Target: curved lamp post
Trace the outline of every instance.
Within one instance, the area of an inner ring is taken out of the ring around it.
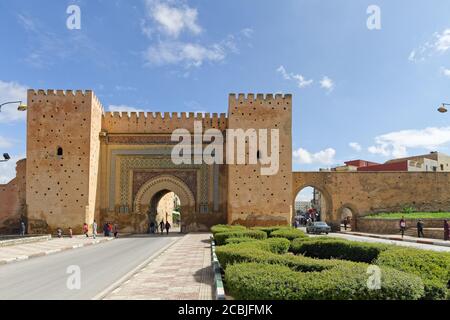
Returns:
[[[0,104],[0,111],[1,113],[1,109],[4,105],[13,104],[19,104],[18,109],[18,111],[25,111],[27,110],[27,106],[24,104],[23,104],[21,100],[17,101],[11,101]],[[7,153],[3,153],[3,159],[0,160],[0,162],[5,162],[11,159],[10,155]]]
[[[450,104],[448,103],[442,103],[437,110],[441,113],[445,113],[449,110],[447,110],[446,106],[450,106]]]
[[[27,105],[23,104],[21,100],[17,101],[11,101],[0,104],[0,111],[1,113],[1,109],[4,105],[13,104],[17,104],[17,103],[19,104],[18,109],[18,111],[26,111],[27,109]]]

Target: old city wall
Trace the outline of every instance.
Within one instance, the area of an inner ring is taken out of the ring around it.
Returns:
[[[0,234],[5,234],[18,233],[20,223],[20,219],[25,218],[26,209],[25,200],[26,170],[26,160],[22,159],[17,162],[16,167],[16,177],[7,183],[5,184],[0,184]]]
[[[309,186],[314,187],[321,191],[327,204],[326,220],[336,229],[340,223],[342,210],[346,208],[350,209],[354,217],[359,217],[378,212],[399,212],[406,206],[412,206],[418,211],[450,211],[450,197],[448,192],[450,188],[450,173],[434,172],[325,172],[293,172],[293,192],[294,198],[305,187]]]

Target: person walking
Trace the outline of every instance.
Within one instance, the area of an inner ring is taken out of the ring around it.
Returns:
[[[70,226],[68,230],[69,232],[69,237],[72,238],[73,236],[73,231],[71,227]]]
[[[105,237],[109,236],[108,235],[108,223],[105,222],[103,226],[103,232]]]
[[[347,231],[347,218],[344,218],[343,222],[344,226],[344,230]]]
[[[20,236],[24,236],[25,234],[26,228],[25,224],[23,220],[21,220],[20,223]]]
[[[108,231],[108,236],[112,236],[111,235],[113,232],[113,224],[110,222],[109,221],[107,225]]]
[[[84,223],[83,226],[82,231],[83,229],[83,233],[86,237],[90,237],[88,235],[88,227],[87,223]]]
[[[150,232],[151,234],[155,233],[155,222],[153,221],[151,221],[150,226]]]
[[[57,237],[60,238],[62,237],[62,229],[58,227],[57,230]]]
[[[419,221],[417,223],[417,230],[419,239],[421,237],[425,238],[424,237],[424,233],[423,231],[424,227],[424,224],[422,220],[420,218]]]
[[[113,231],[115,239],[116,238],[118,238],[118,232],[119,232],[118,228],[118,224],[116,222],[113,227]]]
[[[169,233],[169,229],[171,228],[171,224],[167,221],[166,220],[165,227],[167,236]]]
[[[449,226],[448,220],[444,220],[444,240],[446,241],[450,240],[450,224]]]
[[[93,231],[93,237],[95,240],[97,233],[97,224],[95,219],[92,225]]]
[[[400,219],[399,225],[402,237],[403,239],[404,235],[406,228],[406,222],[403,216],[402,215],[401,221]]]
[[[163,234],[164,229],[165,227],[164,220],[162,220],[159,225],[161,234]]]

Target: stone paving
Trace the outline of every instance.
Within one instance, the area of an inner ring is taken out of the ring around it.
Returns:
[[[142,269],[112,292],[106,295],[103,299],[110,300],[123,300],[127,299],[140,300],[209,300],[213,299],[213,295],[214,275],[211,262],[210,233],[190,233],[183,237],[154,259]]]
[[[67,237],[61,238],[52,238],[51,240],[22,244],[0,247],[0,265],[3,264],[24,260],[35,257],[48,255],[66,250],[78,248],[111,240],[114,238],[99,236],[94,240],[92,237],[88,238],[82,235],[71,238]]]

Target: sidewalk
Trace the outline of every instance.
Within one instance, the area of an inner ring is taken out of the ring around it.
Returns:
[[[190,233],[177,241],[165,251],[158,256],[128,280],[104,297],[105,300],[124,300],[128,299],[139,300],[209,300],[213,299],[213,294],[214,276],[211,262],[210,233]]]
[[[82,235],[71,238],[53,238],[50,240],[38,242],[8,246],[4,247],[0,247],[0,265],[14,262],[29,259],[35,257],[43,256],[59,252],[66,250],[73,249],[108,241],[114,239],[109,237],[97,236],[97,239],[87,238],[83,235]]]
[[[441,246],[450,247],[450,241],[446,241],[442,240],[427,238],[420,238],[408,236],[405,235],[403,238],[399,235],[389,235],[375,234],[356,232],[346,231],[342,231],[339,233],[346,234],[357,236],[361,236],[380,239],[399,241],[409,242],[416,243],[434,245]]]

